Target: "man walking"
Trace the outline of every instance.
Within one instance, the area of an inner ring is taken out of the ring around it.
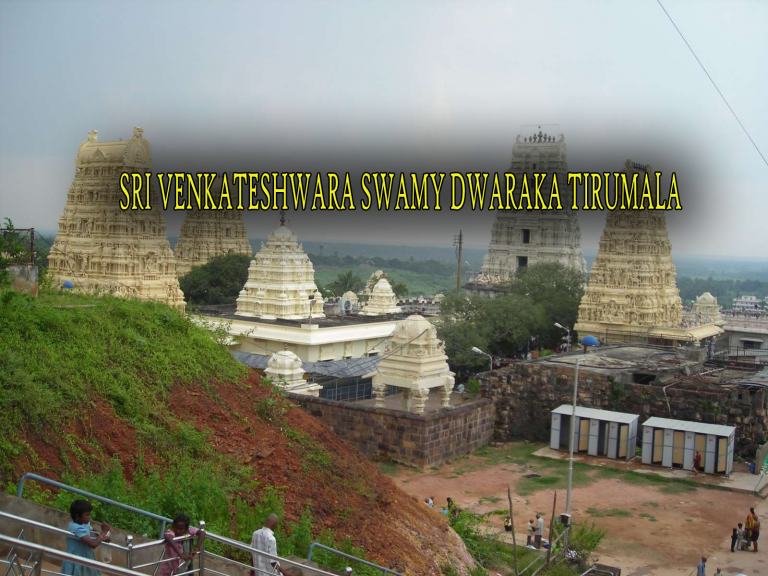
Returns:
[[[544,519],[538,514],[536,515],[535,538],[535,545],[537,549],[541,547],[542,540],[544,529]]]
[[[252,536],[251,547],[262,552],[277,557],[276,539],[273,531],[279,523],[279,517],[275,514],[270,514],[267,519],[264,527],[254,532]],[[251,570],[251,576],[264,576],[276,574],[278,570],[283,576],[290,576],[281,567],[277,561],[260,554],[254,552],[252,555],[254,570]]]
[[[703,556],[702,556],[700,561],[697,566],[697,576],[706,576],[705,571],[706,564],[707,558]]]

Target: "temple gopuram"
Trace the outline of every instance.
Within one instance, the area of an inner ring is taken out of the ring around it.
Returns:
[[[502,290],[500,285],[513,278],[520,268],[543,262],[556,262],[586,272],[586,265],[580,245],[581,239],[580,229],[575,213],[571,208],[572,203],[568,188],[563,187],[561,191],[563,209],[538,211],[498,210],[488,251],[479,274],[465,286],[470,294],[487,294],[491,296]],[[557,173],[558,182],[567,182],[567,151],[564,135],[550,135],[542,132],[539,125],[539,131],[528,136],[518,136],[513,148],[511,165],[508,171],[515,174],[516,188],[520,188],[525,173],[531,190],[533,183],[533,173]]]
[[[252,250],[248,239],[241,212],[237,210],[189,210],[186,215],[181,231],[179,239],[174,248],[177,265],[177,273],[180,277],[190,271],[193,267],[205,264],[213,257],[231,254],[239,254],[252,256]]]
[[[664,212],[655,210],[615,210],[608,213],[598,252],[589,274],[589,283],[579,307],[578,321],[575,326],[580,338],[590,334],[607,343],[640,342],[669,345],[684,342],[697,342],[723,332],[713,323],[684,328],[682,321],[682,304],[676,284],[676,271],[672,256]],[[624,171],[629,182],[637,171],[641,181],[645,172],[652,174],[651,167],[634,163],[627,159]]]
[[[314,281],[314,269],[312,263],[295,236],[285,225],[285,217],[281,214],[280,227],[271,233],[266,244],[262,243],[261,249],[250,263],[248,279],[237,300],[236,315],[266,319],[305,319],[309,317],[323,318],[323,299]]]
[[[81,144],[76,157],[74,178],[68,192],[64,211],[59,221],[59,231],[49,255],[49,269],[57,283],[72,282],[74,289],[90,292],[109,292],[119,296],[162,302],[184,310],[185,303],[176,275],[176,262],[167,238],[164,218],[158,210],[121,210],[119,203],[124,197],[119,184],[120,175],[125,172],[151,173],[152,160],[151,147],[143,135],[143,129],[136,127],[130,140],[106,142],[98,142],[97,130],[89,131],[87,141]],[[152,187],[149,205],[160,207],[159,193]]]

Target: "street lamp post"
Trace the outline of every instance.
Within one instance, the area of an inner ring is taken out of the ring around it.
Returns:
[[[472,351],[478,354],[480,354],[488,356],[490,364],[490,371],[493,371],[493,358],[490,354],[486,353],[478,348],[476,347],[472,347]]]
[[[557,327],[567,332],[567,339],[568,351],[570,351],[570,328],[564,326],[556,322],[557,323],[554,323],[555,327]]]
[[[578,387],[579,366],[583,358],[577,358],[575,362],[575,370],[573,394],[572,413],[571,417],[570,430],[569,453],[569,464],[567,490],[566,503],[566,514],[571,514],[571,503],[573,471],[575,430],[575,424]]]

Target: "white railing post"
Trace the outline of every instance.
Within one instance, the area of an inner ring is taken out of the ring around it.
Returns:
[[[126,535],[126,545],[127,549],[126,558],[126,566],[129,570],[133,570],[133,556],[132,558],[133,550],[133,535]]]
[[[199,576],[204,576],[205,570],[204,566],[205,544],[205,522],[201,520],[199,523],[199,530],[197,536],[199,544]],[[203,538],[201,541],[201,537]]]

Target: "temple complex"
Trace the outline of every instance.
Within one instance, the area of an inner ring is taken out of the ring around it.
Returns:
[[[556,262],[586,272],[586,265],[580,245],[581,237],[579,225],[571,201],[569,188],[560,187],[562,210],[526,211],[498,210],[492,230],[492,238],[480,272],[467,286],[468,292],[480,294],[498,291],[494,286],[510,280],[521,267],[543,262]],[[513,148],[511,165],[508,171],[515,174],[517,191],[519,190],[525,173],[532,190],[533,173],[557,173],[558,182],[567,182],[567,150],[563,135],[549,135],[542,132],[539,126],[539,132],[523,137],[518,135]]]
[[[126,172],[151,173],[152,160],[151,147],[143,135],[143,129],[136,127],[130,140],[99,143],[96,130],[88,132],[88,139],[79,146],[75,164],[75,173],[59,223],[59,231],[49,255],[49,269],[57,283],[71,281],[76,289],[91,292],[108,291],[120,296],[163,302],[183,310],[186,305],[176,275],[176,261],[167,239],[165,222],[159,210],[121,210],[119,203],[124,197],[119,184],[120,174]],[[160,201],[156,189],[151,188],[150,205],[158,208]]]
[[[578,321],[575,327],[581,337],[592,335],[609,343],[643,341],[654,343],[673,343],[697,341],[723,332],[713,324],[688,328],[682,327],[682,304],[676,284],[676,271],[671,254],[671,247],[666,228],[666,219],[663,211],[637,210],[613,210],[608,213],[597,256],[590,272],[589,283],[579,307]],[[630,180],[635,171],[652,173],[650,166],[640,165],[627,160],[624,171]]]
[[[174,248],[177,265],[177,272],[179,276],[186,274],[192,267],[206,264],[212,257],[230,254],[239,254],[252,256],[252,251],[243,221],[242,214],[239,210],[189,210],[182,225],[179,239]]]
[[[237,300],[236,315],[266,319],[303,319],[311,317],[323,318],[323,299],[314,281],[314,267],[295,236],[285,225],[285,217],[281,216],[281,225],[269,235],[266,245],[262,242],[261,249],[250,263],[248,279]]]
[[[395,314],[402,311],[397,305],[397,299],[390,284],[386,278],[381,278],[375,285],[360,314],[366,316],[375,316],[387,314]]]
[[[373,378],[373,389],[377,407],[383,407],[388,385],[402,389],[403,393],[402,400],[403,410],[423,414],[430,389],[438,388],[440,393],[442,408],[450,408],[450,397],[454,384],[454,373],[450,372],[443,342],[438,339],[436,329],[428,320],[419,315],[413,315],[398,323],[391,338],[387,341],[382,359]]]

